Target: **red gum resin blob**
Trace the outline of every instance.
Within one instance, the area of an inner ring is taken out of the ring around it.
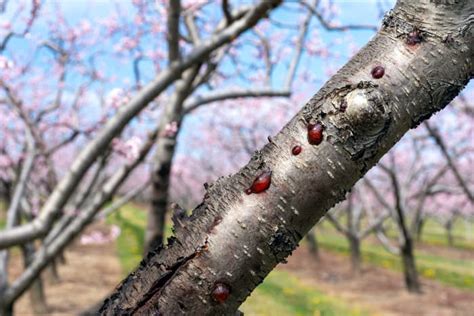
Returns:
[[[308,140],[310,144],[314,145],[318,145],[322,142],[323,138],[323,125],[319,123],[315,123],[317,124],[309,124],[308,127]]]
[[[384,68],[381,66],[377,66],[372,69],[371,74],[374,79],[379,79],[383,77],[384,75]]]
[[[302,150],[302,147],[298,145],[297,145],[293,147],[292,150],[292,154],[295,155],[295,156],[300,154]]]
[[[250,188],[246,189],[246,194],[256,193],[260,193],[266,191],[270,186],[271,182],[271,178],[272,172],[270,171],[264,171],[255,179]]]
[[[216,283],[212,291],[212,298],[216,301],[220,303],[224,303],[228,298],[230,295],[230,291],[229,286],[223,283]]]

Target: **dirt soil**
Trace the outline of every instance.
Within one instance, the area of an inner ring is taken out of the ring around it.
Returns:
[[[362,306],[366,306],[378,315],[425,315],[429,316],[460,315],[474,315],[474,292],[450,287],[431,280],[421,278],[423,291],[422,295],[410,294],[405,290],[402,274],[374,266],[364,265],[360,276],[354,277],[351,272],[350,263],[347,256],[340,255],[325,251],[321,251],[319,263],[306,247],[299,247],[289,259],[287,264],[279,266],[279,269],[285,270],[295,275],[309,285],[313,285],[331,296],[340,297],[345,301],[350,303],[355,301]]]
[[[47,315],[76,315],[85,309],[98,303],[110,293],[123,277],[121,268],[113,242],[97,245],[80,245],[77,241],[65,251],[66,264],[58,264],[59,270],[60,282],[53,282],[50,273],[44,272],[44,279],[46,283],[45,289],[49,311]],[[30,299],[27,292],[21,298],[15,306],[15,315],[33,315],[30,305]],[[13,257],[14,262],[11,274],[18,275],[22,266],[23,265],[18,255]]]

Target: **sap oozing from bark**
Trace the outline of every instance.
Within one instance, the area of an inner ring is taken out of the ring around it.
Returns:
[[[295,155],[295,156],[300,154],[302,150],[302,147],[298,145],[297,145],[293,147],[292,150],[292,154]]]
[[[375,66],[371,71],[371,74],[374,79],[379,79],[383,77],[385,73],[385,69],[382,66],[378,65],[379,66]]]
[[[309,123],[307,127],[308,131],[308,142],[312,145],[319,145],[323,140],[323,132],[324,128],[322,124],[318,122],[316,123]]]
[[[244,191],[248,194],[255,193],[260,193],[265,191],[270,187],[271,183],[271,178],[272,172],[270,171],[264,171],[254,180],[250,188],[249,188]]]

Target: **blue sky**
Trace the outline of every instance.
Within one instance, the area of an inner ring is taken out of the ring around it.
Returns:
[[[115,1],[107,0],[64,0],[58,2],[61,7],[64,11],[66,19],[73,25],[85,18],[93,21],[104,17],[114,11]],[[364,24],[379,25],[380,21],[379,16],[379,10],[376,0],[334,0],[333,3],[340,7],[340,14],[337,19],[344,25],[347,24]],[[349,32],[353,42],[362,47],[375,32],[368,30],[358,30]],[[326,76],[323,72],[324,66],[322,59],[314,59],[310,65],[324,82]],[[349,56],[347,54],[348,49],[346,43],[333,47],[342,55],[338,63],[343,66]],[[291,22],[291,16],[284,9],[279,9],[271,16],[280,21],[286,21]],[[325,31],[319,27],[321,36],[325,42],[330,42],[336,37],[342,33]],[[276,69],[274,82],[279,82],[283,74],[285,69]],[[382,0],[383,7],[387,9],[393,6],[396,0]],[[128,1],[116,1],[125,8],[130,5]],[[313,27],[318,27],[318,22],[313,18]],[[130,73],[124,73],[123,76],[130,76]],[[45,1],[48,5],[52,2]],[[165,17],[163,17],[163,23],[165,23]]]

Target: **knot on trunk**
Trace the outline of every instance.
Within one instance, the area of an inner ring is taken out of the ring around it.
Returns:
[[[346,119],[353,129],[356,134],[367,135],[372,135],[380,133],[384,128],[386,124],[387,117],[383,99],[381,92],[372,87],[370,88],[356,89],[348,93],[345,97],[345,101],[347,105],[346,114]]]
[[[339,109],[339,111],[332,112],[329,118],[329,125],[328,129],[331,135],[330,142],[341,145],[350,155],[353,160],[360,159],[364,161],[371,158],[375,154],[377,145],[381,137],[385,135],[391,121],[390,111],[388,105],[387,98],[380,87],[370,82],[360,82],[359,84],[345,87],[334,93],[331,102],[334,108]],[[342,103],[344,111],[340,111]]]

